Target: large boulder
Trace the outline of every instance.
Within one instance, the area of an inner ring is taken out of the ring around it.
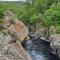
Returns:
[[[54,34],[50,36],[50,45],[54,51],[55,50],[57,51],[55,51],[58,56],[60,57],[60,34]]]
[[[19,41],[15,43],[12,44],[10,44],[7,46],[3,48],[3,51],[2,54],[4,56],[7,57],[9,60],[33,60],[31,58],[27,51],[27,52],[23,49],[21,43],[19,43]],[[19,44],[18,43],[19,43]]]
[[[24,24],[20,21],[15,21],[15,23],[8,27],[8,31],[18,39],[18,40],[23,41],[28,35],[28,30]]]
[[[13,43],[8,43],[11,41],[12,37],[8,34],[7,35],[4,33],[0,32],[0,60],[32,60],[30,56],[27,51],[24,50],[26,49],[24,49],[19,41],[17,41]]]
[[[14,14],[10,14],[12,13],[8,11],[6,12],[5,13],[5,14],[3,22],[3,26],[11,35],[15,36],[18,40],[22,41],[26,38],[27,38],[29,32],[27,28],[24,24],[24,23],[20,21],[16,18],[17,19],[11,17],[14,17]]]

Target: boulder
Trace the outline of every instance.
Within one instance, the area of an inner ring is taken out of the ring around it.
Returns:
[[[17,40],[17,41],[13,43],[8,43],[11,41],[12,37],[8,34],[7,35],[2,33],[1,31],[0,34],[0,60],[32,60],[30,56],[26,50],[25,52],[25,50],[22,46],[20,42]]]
[[[14,21],[16,22],[7,28],[9,29],[7,29],[10,34],[15,36],[18,40],[22,41],[26,38],[27,38],[29,32],[28,31],[28,30],[24,24],[20,21]]]
[[[55,34],[56,33],[56,29],[54,25],[52,25],[49,30],[50,34]]]
[[[45,28],[39,28],[37,31],[36,29],[36,33],[38,37],[45,37],[45,30],[46,32]]]
[[[10,35],[9,34],[7,35],[4,33],[0,32],[0,48],[1,46],[5,46],[9,45],[9,43],[12,39]]]
[[[22,41],[26,38],[27,38],[29,32],[27,28],[24,24],[24,23],[20,21],[16,18],[15,20],[15,18],[13,19],[10,17],[14,17],[14,13],[13,15],[12,13],[8,11],[6,12],[5,13],[5,14],[3,22],[3,26],[10,34],[11,35],[15,36],[18,40]]]
[[[54,34],[50,36],[50,45],[53,50],[57,50],[55,51],[58,56],[60,57],[60,34]]]
[[[3,24],[3,28],[7,29],[10,24],[9,19],[9,17],[8,16],[4,16]]]
[[[54,42],[59,43],[60,39],[60,34],[51,34],[49,38],[50,40],[50,42]]]
[[[3,56],[7,57],[9,60],[32,60],[29,54],[28,54],[28,52],[25,51],[22,47],[21,43],[19,43],[19,40],[18,43],[9,44],[8,46],[6,46],[3,48],[3,52],[2,53]],[[18,43],[19,43],[19,44]]]

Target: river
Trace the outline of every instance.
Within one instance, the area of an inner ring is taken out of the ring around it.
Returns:
[[[58,55],[53,54],[52,51],[51,46],[50,48],[50,43],[39,38],[33,38],[33,39],[26,41],[22,44],[23,46],[28,52],[31,56],[32,58],[32,60],[60,60],[57,56]]]

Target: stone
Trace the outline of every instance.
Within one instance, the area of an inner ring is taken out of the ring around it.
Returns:
[[[28,52],[22,47],[21,43],[17,40],[16,42],[12,43],[9,44],[9,43],[11,40],[11,36],[9,35],[4,35],[1,31],[0,33],[0,60],[32,60]]]
[[[49,38],[50,41],[51,39],[51,42],[60,40],[60,34],[51,34]]]
[[[56,29],[54,25],[52,25],[49,30],[50,34],[55,34],[56,33]]]
[[[55,34],[51,35],[49,39],[50,39],[50,43],[51,47],[53,47],[57,49],[60,49],[60,34]]]
[[[14,21],[16,22],[7,28],[9,29],[7,29],[11,35],[14,35],[18,40],[22,41],[27,37],[29,32],[28,31],[28,30],[24,24],[20,21]]]
[[[58,49],[60,49],[60,40],[55,41],[51,42],[50,46],[53,48]]]
[[[5,46],[9,45],[9,43],[11,40],[12,39],[10,35],[9,34],[7,35],[3,33],[0,32],[0,45]]]
[[[12,14],[8,11],[6,12],[5,13],[5,14],[3,22],[3,26],[4,28],[7,32],[6,34],[4,31],[4,34],[0,34],[1,35],[0,38],[0,42],[3,44],[0,45],[1,47],[0,51],[1,49],[0,54],[1,52],[2,56],[1,58],[6,57],[4,59],[7,60],[32,60],[30,56],[26,50],[22,47],[21,42],[26,39],[30,39],[29,38],[28,35],[29,32],[27,28],[24,24],[24,23],[20,21],[16,18],[17,19],[13,19],[9,18],[12,17]],[[12,21],[13,21],[13,22],[12,23]],[[28,37],[28,38],[27,38],[27,37]],[[3,60],[3,59],[2,59],[2,60]]]
[[[45,36],[44,32],[45,34],[45,29],[43,28],[41,28],[37,30],[36,33],[39,37],[44,37]]]
[[[9,17],[8,16],[4,16],[3,24],[3,28],[7,29],[10,24],[9,19]]]
[[[54,34],[50,36],[50,45],[53,50],[57,50],[55,52],[60,58],[60,34]]]
[[[28,52],[25,51],[22,47],[21,43],[19,43],[19,40],[18,43],[9,44],[8,46],[5,46],[5,48],[3,49],[3,52],[2,55],[3,55],[8,58],[9,60],[32,60],[29,54],[28,54]],[[18,43],[19,43],[19,44]]]
[[[20,21],[16,18],[17,19],[11,19],[11,16],[12,18],[14,14],[10,14],[12,13],[8,11],[6,12],[5,13],[5,14],[3,22],[3,26],[10,34],[11,35],[15,36],[18,40],[22,41],[26,38],[27,38],[29,32],[27,28],[24,24],[24,23]],[[13,21],[13,22],[12,23],[12,21]]]

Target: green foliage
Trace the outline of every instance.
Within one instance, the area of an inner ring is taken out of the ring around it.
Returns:
[[[38,20],[41,20],[41,19],[39,19],[39,16],[42,12],[44,12],[44,10],[46,10],[47,9],[47,6],[49,8],[49,7],[52,4],[53,0],[51,1],[49,0],[44,1],[44,0],[26,0],[26,3],[22,5],[21,4],[16,4],[11,2],[0,3],[0,11],[1,13],[0,13],[0,17],[2,17],[3,16],[3,13],[5,10],[9,10],[12,11],[13,13],[15,13],[16,16],[17,16],[19,19],[22,20],[25,24],[30,25],[30,24],[35,24]],[[30,2],[32,2],[30,3]],[[31,4],[32,3],[32,4]],[[42,17],[43,18],[43,17]]]
[[[3,9],[0,9],[0,18],[3,18],[4,12],[3,14]]]
[[[58,33],[59,35],[60,31],[60,25],[59,25],[57,26],[56,27],[56,33]]]
[[[23,21],[26,25],[32,25],[37,23],[38,22],[43,24],[43,26],[48,27],[50,27],[53,23],[56,27],[57,34],[58,33],[60,33],[60,26],[59,28],[60,24],[60,2],[57,0],[25,0],[27,1],[22,4],[15,3],[11,2],[0,3],[0,19],[3,18],[4,12],[5,10],[9,10],[13,12],[13,13],[16,15],[10,18],[15,19],[16,16],[19,20]],[[0,20],[0,22],[1,22],[1,21]]]
[[[0,30],[1,32],[3,28],[2,25],[2,19],[0,19]]]
[[[44,22],[47,27],[48,25],[48,27],[52,25],[50,24],[54,24],[56,27],[57,34],[59,32],[60,34],[60,3],[56,4],[54,4],[49,8],[51,9],[46,10],[44,14],[45,18]]]

